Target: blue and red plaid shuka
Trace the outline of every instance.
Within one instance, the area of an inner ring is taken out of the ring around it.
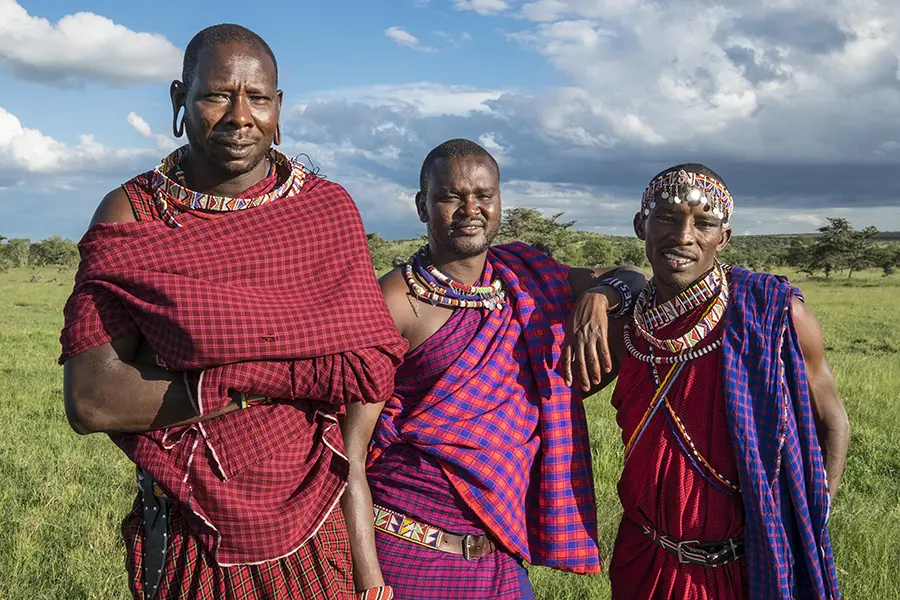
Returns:
[[[746,555],[750,597],[754,600],[789,600],[797,599],[838,600],[840,596],[827,523],[830,507],[822,453],[818,442],[809,395],[804,360],[791,316],[791,299],[800,293],[785,278],[734,268],[732,272],[732,298],[726,313],[723,337],[723,366],[725,370],[725,397],[732,442],[739,471],[746,517],[745,532]]]
[[[531,563],[579,573],[600,572],[595,500],[587,423],[580,391],[567,386],[556,370],[573,295],[567,280],[568,268],[531,247],[519,242],[492,247],[482,280],[500,277],[511,301],[501,311],[490,311],[470,344],[411,413],[405,416],[396,397],[387,401],[374,433],[368,464],[373,464],[384,449],[393,443],[409,443],[422,452],[436,457],[456,491],[489,531],[510,552]]]

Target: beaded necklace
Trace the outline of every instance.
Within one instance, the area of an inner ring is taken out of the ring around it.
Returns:
[[[635,304],[634,319],[639,322],[642,327],[648,331],[660,328],[673,321],[679,317],[701,306],[714,297],[721,285],[723,272],[717,263],[707,275],[691,287],[667,301],[655,306],[653,305],[655,297],[655,286],[648,284],[639,296]]]
[[[432,264],[426,247],[422,247],[407,262],[404,268],[405,281],[415,297],[428,301],[433,305],[439,305],[455,308],[486,308],[490,310],[502,310],[506,297],[500,280],[496,279],[488,286],[470,286],[456,281],[440,271]]]
[[[676,442],[695,470],[714,487],[727,494],[740,494],[741,490],[739,486],[717,471],[708,460],[697,448],[685,425],[664,393],[657,393],[656,402],[651,402],[634,437],[639,437],[657,409],[664,405],[668,424]],[[628,352],[637,359],[650,364],[651,373],[658,390],[666,382],[661,382],[657,366],[661,364],[670,365],[666,380],[678,375],[685,362],[699,358],[723,346],[721,337],[700,348],[694,347],[676,354],[661,357],[654,355],[654,345],[650,343],[647,355],[642,353],[635,347],[630,334],[630,326],[626,326],[623,333],[624,342]],[[664,325],[670,323],[676,318],[689,312],[681,309],[691,303],[696,309],[703,304],[695,299],[705,295],[708,302],[711,297],[709,291],[714,278],[719,280],[720,292],[703,316],[710,315],[712,307],[724,297],[727,305],[728,289],[726,274],[730,267],[722,267],[717,264],[716,268],[705,278],[672,300],[677,302],[669,301],[672,308],[683,307],[676,310],[659,311],[664,318],[657,319]],[[635,321],[646,314],[643,310],[639,313],[636,304]],[[646,296],[642,293],[645,303],[641,306],[646,308],[646,301],[653,293],[652,288]],[[643,291],[647,292],[650,285]]]
[[[191,191],[184,184],[184,178],[181,164],[189,147],[185,145],[162,159],[161,163],[152,173],[150,185],[155,205],[162,220],[172,228],[182,227],[175,217],[180,212],[201,211],[194,214],[238,211],[262,205],[279,198],[296,195],[302,187],[307,173],[301,163],[292,160],[272,147],[269,152],[270,165],[269,176],[280,166],[290,170],[286,180],[268,193],[252,198],[231,198]]]
[[[693,348],[687,351],[667,356],[655,356],[651,353],[649,354],[641,353],[634,345],[630,333],[631,326],[626,326],[623,334],[623,338],[626,348],[631,355],[642,362],[654,364],[673,364],[687,362],[701,357],[720,347],[723,341],[720,338],[711,343],[699,348]]]
[[[704,278],[680,294],[685,298],[694,300],[672,303],[673,307],[683,308],[692,304],[695,308],[701,305],[696,302],[696,298],[703,298],[708,301],[711,295],[708,279],[719,279],[718,293],[697,324],[687,333],[672,339],[658,339],[648,330],[647,321],[644,313],[654,291],[650,284],[642,292],[635,310],[634,328],[638,333],[655,347],[674,353],[679,353],[691,349],[706,337],[720,322],[728,302],[728,288],[722,268],[717,264],[714,269],[719,273],[713,278]],[[655,314],[656,320],[666,324],[678,317],[668,318],[667,313],[663,312]]]

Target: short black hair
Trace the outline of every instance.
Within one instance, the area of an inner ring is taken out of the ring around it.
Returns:
[[[444,142],[429,152],[423,163],[420,174],[420,192],[426,193],[434,163],[440,159],[447,160],[458,157],[467,157],[488,158],[496,170],[499,178],[499,165],[492,155],[484,148],[471,140],[460,138],[456,138]]]
[[[714,171],[708,167],[700,163],[684,163],[667,168],[660,172],[651,179],[652,182],[663,175],[673,172],[677,172],[683,170],[690,173],[693,173],[707,176],[719,182],[727,189],[729,189],[724,179]]]
[[[221,45],[237,43],[244,44],[265,52],[271,58],[275,71],[275,82],[277,87],[278,77],[278,64],[273,52],[267,43],[256,33],[240,25],[224,23],[205,28],[196,34],[191,40],[186,47],[183,60],[182,81],[186,87],[190,88],[202,51]]]

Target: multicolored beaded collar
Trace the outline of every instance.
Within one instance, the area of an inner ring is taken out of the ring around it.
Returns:
[[[488,286],[472,286],[458,282],[440,271],[432,264],[427,247],[422,246],[409,260],[404,267],[405,279],[412,295],[433,304],[456,308],[485,308],[491,310],[499,310],[503,308],[506,296],[500,280],[496,279]]]
[[[647,285],[639,297],[635,307],[633,329],[656,348],[676,354],[692,350],[701,341],[719,324],[727,306],[729,295],[728,285],[724,267],[717,262],[711,273],[668,302],[668,306],[662,305],[664,310],[650,309],[655,293],[652,282]],[[689,310],[701,306],[710,300],[714,299],[702,316],[699,322],[687,333],[672,339],[660,339],[651,334],[654,329],[669,323]]]
[[[655,296],[655,288],[651,283],[647,285],[637,299],[635,306],[635,318],[644,329],[651,331],[663,327],[683,315],[701,306],[711,299],[720,290],[723,271],[719,268],[713,268],[706,276],[689,288],[668,301],[654,306]]]
[[[683,202],[694,203],[698,202],[706,207],[727,226],[733,212],[734,202],[730,193],[722,183],[706,175],[680,170],[665,173],[652,180],[642,195],[641,208],[641,215],[645,218],[649,215],[651,210],[661,201],[677,204]]]
[[[272,148],[268,155],[273,168],[277,170],[281,167],[290,170],[285,180],[272,191],[254,198],[231,198],[191,191],[183,185],[183,177],[177,177],[181,171],[180,164],[189,148],[185,145],[163,158],[160,165],[153,171],[150,184],[155,204],[161,218],[169,226],[175,228],[182,226],[175,218],[177,212],[195,211],[211,213],[243,210],[262,205],[279,198],[297,195],[306,180],[306,172],[303,165]]]

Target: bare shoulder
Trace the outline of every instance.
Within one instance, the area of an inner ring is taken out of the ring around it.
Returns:
[[[394,268],[379,279],[379,285],[392,317],[399,332],[405,337],[415,315],[408,299],[408,287],[402,271],[402,267],[398,266]]]
[[[800,298],[793,296],[791,306],[791,315],[795,329],[805,357],[809,359],[820,356],[824,356],[824,338],[822,328],[818,320],[812,312]]]
[[[90,223],[90,227],[100,223],[132,222],[136,221],[130,201],[123,188],[118,187],[107,194],[101,201],[94,214]]]

